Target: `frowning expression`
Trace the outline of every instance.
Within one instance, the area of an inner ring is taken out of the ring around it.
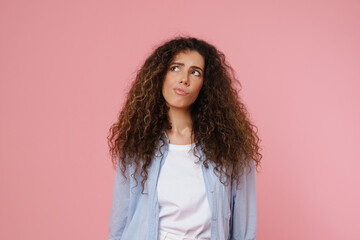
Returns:
[[[203,79],[205,63],[204,58],[196,51],[182,51],[175,55],[169,67],[165,76],[162,89],[162,93],[167,105],[171,108],[184,109],[189,110],[190,106],[194,103],[200,91],[203,84]]]

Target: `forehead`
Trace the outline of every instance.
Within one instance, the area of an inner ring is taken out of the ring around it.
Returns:
[[[185,64],[186,65],[197,66],[203,68],[204,68],[205,63],[204,59],[201,54],[196,51],[192,50],[188,50],[186,51],[182,51],[177,53],[174,57],[172,61],[173,62],[180,62]]]

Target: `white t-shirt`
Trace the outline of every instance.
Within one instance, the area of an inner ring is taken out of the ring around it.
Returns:
[[[196,144],[182,145],[177,145],[169,144],[169,151],[161,170],[158,181],[158,199],[160,207],[159,220],[159,229],[171,233],[191,238],[210,239],[211,231],[211,212],[206,194],[206,192],[201,165],[198,158],[194,155],[193,150]]]

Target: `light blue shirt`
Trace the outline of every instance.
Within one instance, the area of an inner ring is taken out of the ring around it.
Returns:
[[[113,195],[109,227],[109,240],[158,240],[159,212],[159,205],[157,197],[157,183],[160,171],[168,152],[169,142],[167,137],[165,145],[158,149],[152,162],[148,169],[148,178],[145,183],[144,194],[142,194],[141,177],[137,175],[138,185],[130,174],[134,172],[133,166],[127,167],[126,174],[126,178],[122,175],[118,164],[116,170],[113,191]],[[198,147],[204,180],[206,188],[206,194],[209,202],[211,213],[211,240],[255,240],[257,227],[256,198],[256,191],[254,161],[250,161],[252,169],[249,175],[247,168],[241,179],[240,185],[236,187],[235,181],[230,184],[225,185],[220,182],[218,177],[214,173],[214,165],[210,163],[206,169],[203,163],[205,157],[200,147]]]

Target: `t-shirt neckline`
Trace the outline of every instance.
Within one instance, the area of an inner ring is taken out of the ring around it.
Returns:
[[[169,142],[169,150],[188,150],[194,147],[195,147],[195,143],[183,145],[171,144]]]

